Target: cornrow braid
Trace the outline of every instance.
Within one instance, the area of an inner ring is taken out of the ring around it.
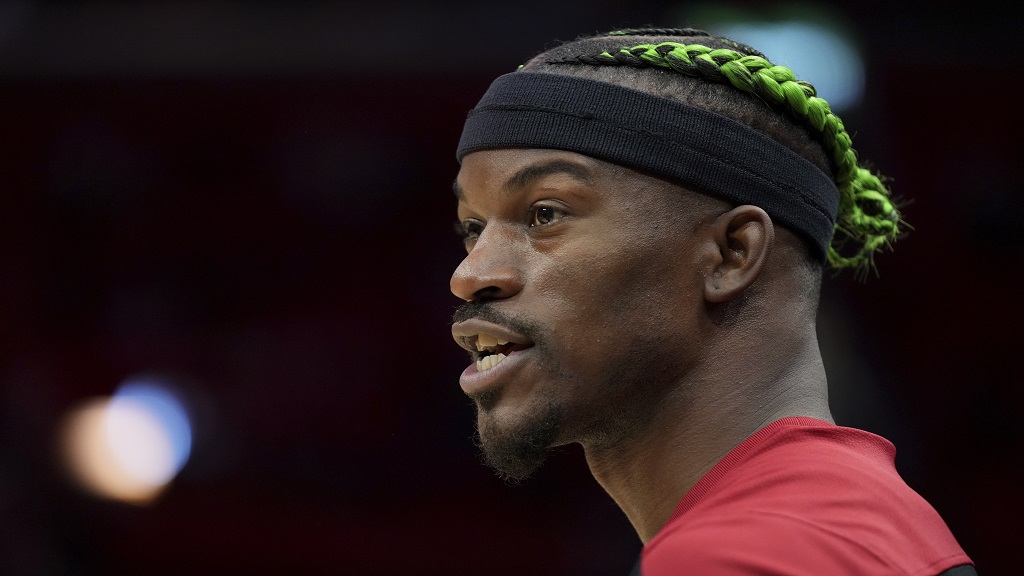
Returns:
[[[764,54],[749,46],[724,37],[714,37],[709,33],[703,30],[692,28],[628,28],[609,32],[602,35],[606,37],[623,36],[657,36],[670,37],[674,36],[691,38],[696,37],[703,37],[712,38],[717,41],[731,46],[749,55],[757,55],[765,58]]]
[[[874,268],[874,254],[884,248],[890,248],[906,225],[881,176],[859,165],[851,137],[841,120],[809,82],[798,80],[789,68],[773,64],[756,50],[724,38],[708,38],[735,48],[713,48],[703,45],[667,41],[656,44],[640,44],[590,55],[580,55],[544,61],[545,64],[581,64],[595,66],[624,66],[636,68],[658,68],[715,83],[728,85],[756,97],[809,127],[826,151],[833,169],[833,176],[840,193],[838,215],[828,253],[828,263],[835,269],[853,268],[859,276]],[[612,32],[605,36],[709,36],[704,32],[692,29],[628,29]]]

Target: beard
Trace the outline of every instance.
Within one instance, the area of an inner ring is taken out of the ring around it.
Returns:
[[[601,374],[584,377],[558,360],[560,355],[548,347],[542,329],[532,322],[502,313],[486,303],[470,302],[459,307],[454,316],[455,321],[476,317],[507,326],[534,339],[534,361],[555,385],[546,387],[540,396],[513,421],[502,421],[494,414],[504,390],[492,389],[473,395],[477,413],[475,444],[481,449],[483,461],[507,482],[517,484],[530,478],[543,463],[553,448],[569,442],[579,442],[588,450],[601,451],[617,445],[641,432],[650,421],[650,415],[656,412],[667,388],[657,383],[673,382],[678,374],[678,351],[670,338],[646,335],[637,337],[625,344]],[[599,390],[597,403],[585,411],[565,405],[556,392]]]
[[[517,484],[528,479],[539,469],[553,449],[570,442],[581,443],[588,454],[596,454],[615,449],[644,433],[670,388],[663,383],[676,381],[679,371],[674,362],[678,353],[662,339],[639,338],[623,349],[617,362],[612,363],[596,382],[587,383],[551,358],[544,348],[536,350],[539,365],[544,366],[560,390],[598,389],[600,400],[582,412],[579,407],[567,406],[556,396],[554,387],[546,389],[543,397],[511,422],[501,422],[492,411],[498,406],[503,390],[490,390],[474,395],[477,412],[475,443],[482,451],[483,461],[508,483]],[[662,351],[652,355],[651,350]]]
[[[550,395],[524,418],[510,426],[502,426],[493,415],[492,410],[498,405],[502,390],[488,390],[473,396],[477,411],[477,423],[474,442],[481,451],[483,461],[507,482],[517,484],[529,478],[544,462],[550,449],[557,439],[561,431],[561,408]],[[472,318],[480,318],[509,327],[519,333],[533,337],[536,351],[543,350],[542,342],[536,341],[537,327],[531,322],[500,312],[487,302],[469,302],[460,306],[453,315],[454,322]]]
[[[495,404],[500,391],[478,395],[475,399],[477,408],[477,427],[474,441],[481,451],[484,462],[508,483],[517,484],[527,480],[545,461],[550,449],[556,441],[561,431],[561,408],[552,400],[547,401],[541,409],[531,414],[527,420],[518,422],[511,428],[502,428],[487,411]]]

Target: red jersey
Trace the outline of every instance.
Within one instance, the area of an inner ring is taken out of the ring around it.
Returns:
[[[894,465],[895,448],[888,440],[867,432],[838,426],[812,418],[795,417],[778,420],[757,432],[730,452],[688,492],[658,534],[645,546],[640,560],[643,576],[746,574],[881,575],[933,576],[955,566],[972,564],[936,511],[899,476]]]

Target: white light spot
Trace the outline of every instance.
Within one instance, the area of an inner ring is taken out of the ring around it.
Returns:
[[[159,380],[130,380],[119,388],[112,399],[107,423],[110,442],[116,458],[127,469],[138,475],[140,479],[150,479],[155,482],[165,483],[178,473],[188,459],[192,441],[191,428],[186,410],[176,396]]]
[[[140,482],[157,486],[167,483],[176,473],[171,442],[168,433],[144,404],[130,399],[114,399],[107,407],[104,420],[106,440],[114,460],[121,470],[135,478]]]
[[[62,440],[69,470],[84,487],[100,496],[135,503],[146,503],[155,498],[179,472],[187,460],[191,449],[191,429],[185,408],[175,395],[159,381],[137,380],[125,383],[112,398],[97,398],[84,403],[69,413],[66,419]]]

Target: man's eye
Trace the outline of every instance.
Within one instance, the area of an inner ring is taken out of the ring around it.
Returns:
[[[466,241],[476,240],[483,231],[483,224],[475,220],[466,220],[462,222],[456,222],[455,228],[457,233]]]
[[[563,216],[563,212],[556,208],[548,206],[536,206],[531,209],[530,218],[530,227],[545,225],[553,222]]]

